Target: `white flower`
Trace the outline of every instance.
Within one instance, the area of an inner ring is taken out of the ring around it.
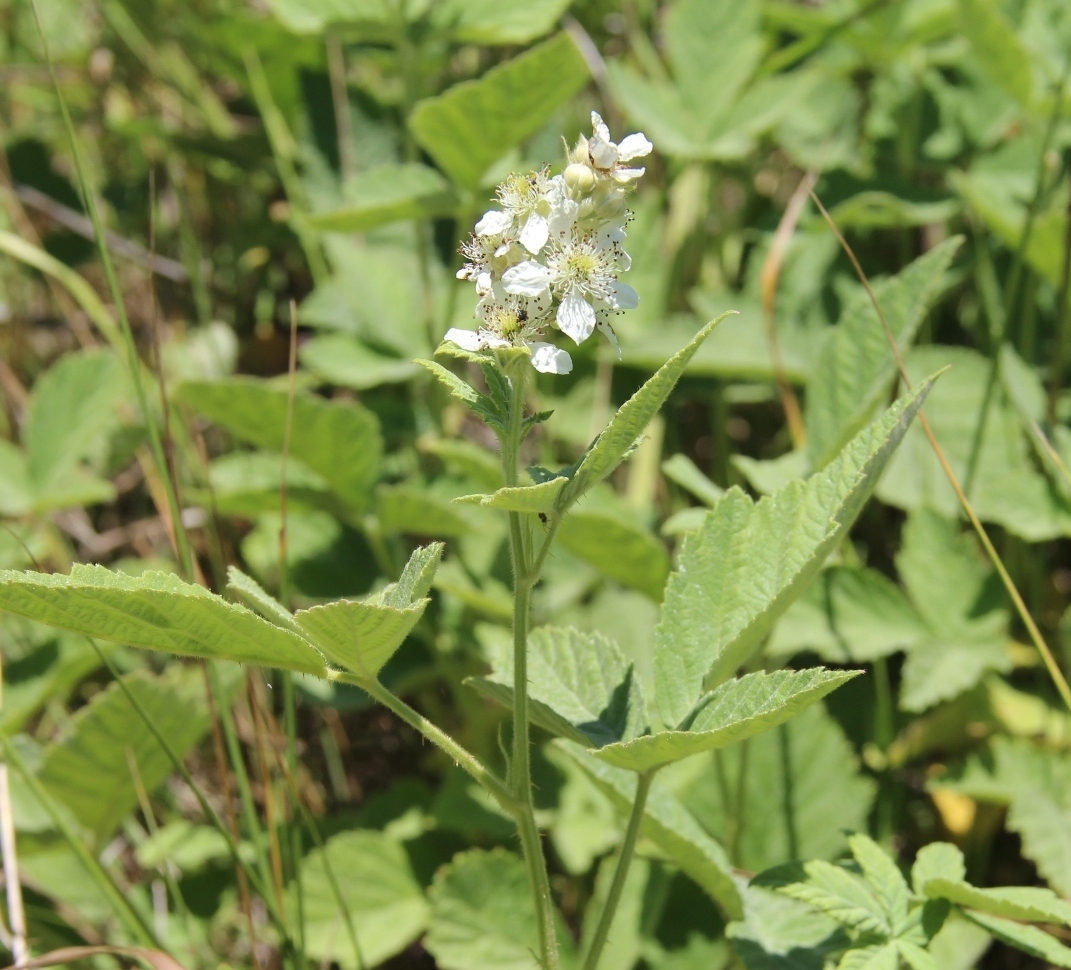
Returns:
[[[453,328],[448,331],[444,339],[472,352],[507,347],[525,347],[530,350],[532,366],[541,373],[568,374],[572,368],[572,361],[568,353],[540,339],[551,304],[549,291],[532,297],[507,293],[497,281],[477,305],[476,315],[483,323],[477,331]]]
[[[538,254],[552,234],[559,235],[567,231],[575,220],[578,209],[578,203],[570,198],[562,175],[548,178],[545,170],[531,172],[526,175],[512,174],[497,188],[497,197],[509,219],[519,227],[519,241],[531,254]],[[481,222],[488,220],[492,213],[487,213]]]
[[[627,183],[644,175],[645,167],[631,168],[621,164],[647,155],[652,151],[653,145],[641,132],[628,135],[618,145],[611,141],[609,130],[598,112],[592,111],[591,116],[593,134],[587,145],[589,162],[599,172],[610,175],[616,182]]]
[[[581,136],[568,155],[565,173],[551,177],[548,168],[509,176],[495,191],[500,208],[486,211],[476,224],[474,234],[460,249],[466,260],[457,277],[474,281],[479,300],[475,314],[480,323],[476,331],[451,329],[445,339],[472,351],[520,346],[529,349],[533,366],[545,373],[568,373],[573,365],[568,353],[541,339],[552,323],[579,345],[598,328],[621,357],[611,317],[638,304],[637,292],[618,278],[632,263],[623,246],[629,214],[625,202],[632,183],[645,169],[627,164],[653,150],[648,138],[635,133],[614,144],[602,118],[593,111],[591,140]]]
[[[562,375],[570,373],[572,369],[572,360],[567,352],[549,343],[541,341],[522,341],[520,345],[527,347],[531,353],[531,364],[538,372]],[[446,334],[444,339],[470,352],[505,347],[514,345],[482,328],[476,331],[451,328]]]
[[[487,217],[501,215],[496,209],[485,215],[477,225],[475,234],[460,247],[460,251],[467,261],[456,273],[458,279],[475,281],[478,296],[484,296],[489,290],[494,279],[502,274],[505,269],[523,257],[523,252],[517,244],[516,231],[511,218],[494,225]]]
[[[545,267],[551,292],[560,298],[556,318],[557,326],[578,344],[590,336],[597,323],[596,309],[623,310],[638,306],[638,296],[633,288],[619,281],[620,264],[617,246],[605,247],[595,233],[582,236],[549,247]]]

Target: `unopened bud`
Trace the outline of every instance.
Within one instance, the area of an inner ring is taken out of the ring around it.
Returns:
[[[595,175],[590,166],[582,163],[574,162],[566,167],[564,174],[565,182],[574,193],[585,196],[593,187],[595,180]]]

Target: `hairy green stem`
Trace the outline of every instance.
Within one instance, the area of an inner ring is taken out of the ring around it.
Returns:
[[[531,590],[538,578],[529,564],[524,522],[519,513],[509,512],[510,551],[514,581],[513,637],[514,655],[513,728],[513,746],[510,780],[514,803],[514,813],[535,904],[542,965],[546,970],[557,970],[559,960],[554,922],[554,914],[545,859],[535,819],[531,780],[527,685],[527,645]],[[522,434],[527,360],[518,360],[508,375],[512,388],[508,431],[502,443],[502,463],[504,482],[508,488],[518,483],[518,460]],[[541,566],[552,537],[549,533],[538,560]]]
[[[636,791],[631,812],[610,887],[593,938],[583,963],[583,970],[595,970],[608,937],[627,877],[644,815],[647,798],[654,775],[652,771],[638,775]]]

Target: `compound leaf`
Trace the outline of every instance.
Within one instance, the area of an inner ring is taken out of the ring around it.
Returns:
[[[638,772],[645,772],[702,752],[718,749],[758,734],[786,721],[860,673],[856,671],[830,671],[823,667],[800,671],[755,672],[721,685],[700,701],[697,712],[686,729],[656,733],[618,742],[601,748],[595,755],[610,764]]]
[[[332,662],[365,678],[373,678],[401,644],[423,614],[428,602],[427,595],[444,547],[441,542],[414,551],[398,582],[390,585],[364,601],[341,600],[299,611],[294,616],[294,621],[303,632]]]
[[[265,620],[241,605],[229,603],[202,587],[186,583],[171,574],[148,571],[137,577],[116,573],[97,565],[74,565],[69,575],[0,570],[0,608],[58,628],[136,647],[210,659],[220,659],[286,669],[323,676],[326,672],[322,656],[304,639]]]
[[[827,467],[807,480],[792,482],[778,492],[755,503],[738,488],[730,489],[707,516],[701,529],[684,539],[677,569],[669,579],[660,623],[656,633],[655,676],[658,707],[664,724],[678,726],[690,713],[708,683],[715,685],[728,678],[769,630],[775,620],[801,592],[851,526],[933,383],[931,378],[903,397],[853,440]]]
[[[528,641],[528,689],[530,720],[555,734],[588,747],[597,747],[634,738],[648,730],[642,690],[632,664],[627,662],[614,642],[601,634],[569,628],[542,627],[531,632]],[[510,645],[495,658],[494,671],[488,678],[474,678],[467,681],[476,689],[511,708],[513,703],[513,653]]]

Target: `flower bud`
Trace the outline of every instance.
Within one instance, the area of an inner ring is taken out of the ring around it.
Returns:
[[[566,183],[575,194],[582,196],[587,194],[594,187],[595,175],[589,165],[577,162],[567,165],[563,174]]]

